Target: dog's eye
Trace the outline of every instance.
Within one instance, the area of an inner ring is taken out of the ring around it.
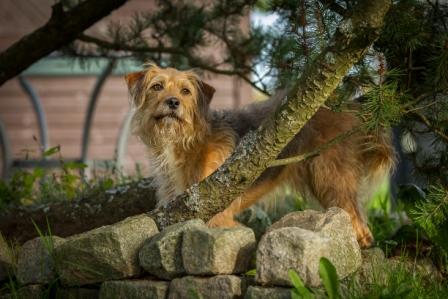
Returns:
[[[191,94],[190,90],[186,88],[183,88],[181,91],[181,92],[183,95],[187,95]]]
[[[156,84],[155,84],[150,88],[155,91],[159,91],[163,89],[163,85],[162,85],[158,83]]]

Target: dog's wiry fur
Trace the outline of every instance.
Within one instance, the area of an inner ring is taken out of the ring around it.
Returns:
[[[151,65],[144,71],[130,74],[126,76],[135,112],[133,119],[133,130],[147,146],[152,168],[158,188],[159,205],[166,205],[172,198],[181,193],[189,186],[200,181],[215,171],[231,153],[239,139],[250,130],[257,128],[277,107],[284,95],[281,93],[267,101],[250,105],[242,109],[217,112],[209,111],[209,104],[214,92],[214,88],[202,82],[194,73]],[[313,197],[325,208],[336,206],[343,208],[350,214],[353,226],[361,246],[368,246],[374,241],[363,217],[362,206],[382,177],[388,174],[393,164],[393,150],[387,133],[368,135],[359,133],[349,137],[313,158],[302,162],[267,169],[255,183],[240,197],[235,199],[227,209],[213,217],[209,222],[209,226],[235,226],[234,215],[253,204],[264,195],[268,193],[281,184],[289,184],[306,197]],[[359,125],[359,119],[352,113],[336,113],[322,107],[280,154],[279,159],[309,152],[339,135]],[[169,108],[167,101],[174,98],[178,106]]]

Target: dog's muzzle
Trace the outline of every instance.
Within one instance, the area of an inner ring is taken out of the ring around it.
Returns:
[[[174,97],[170,97],[165,100],[165,104],[172,110],[176,110],[180,106],[180,102],[178,98]]]

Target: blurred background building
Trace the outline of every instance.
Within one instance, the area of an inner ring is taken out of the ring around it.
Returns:
[[[144,147],[133,135],[127,141],[125,125],[129,109],[127,89],[122,75],[139,67],[129,61],[119,61],[113,69],[108,69],[110,61],[106,59],[96,59],[84,65],[73,59],[61,57],[47,57],[32,66],[18,77],[10,80],[0,87],[0,120],[3,130],[1,163],[3,176],[14,168],[48,164],[52,164],[41,160],[42,147],[49,148],[60,144],[62,160],[86,161],[88,165],[104,165],[105,160],[108,164],[117,158],[117,146],[120,142],[120,162],[128,173],[133,173],[137,162],[147,174],[147,166]],[[16,41],[44,24],[50,17],[53,0],[1,0],[0,5],[0,51],[4,50]],[[246,103],[252,98],[252,89],[237,78],[207,74],[204,79],[217,89],[212,105],[215,109],[234,108]],[[109,20],[127,22],[135,12],[154,9],[153,1],[141,0],[130,0],[123,6],[88,30],[89,34],[101,37],[106,33]],[[241,26],[249,27],[249,15],[246,23]]]

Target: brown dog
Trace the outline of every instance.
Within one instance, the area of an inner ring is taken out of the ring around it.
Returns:
[[[200,81],[197,75],[189,71],[180,71],[170,68],[163,69],[151,64],[145,71],[128,74],[126,78],[135,112],[133,119],[134,131],[147,146],[151,164],[158,190],[158,205],[165,205],[174,197],[180,194],[191,185],[200,181],[215,171],[233,151],[240,137],[259,126],[277,107],[284,95],[280,94],[267,101],[250,105],[240,110],[216,112],[209,111],[209,105],[214,92],[214,88]],[[371,245],[373,238],[363,216],[362,206],[383,177],[388,174],[393,164],[393,152],[388,135],[375,136],[358,134],[349,137],[313,158],[303,162],[267,169],[257,181],[239,198],[235,199],[227,209],[213,217],[209,222],[209,226],[233,226],[238,224],[233,217],[281,184],[286,183],[290,184],[306,198],[316,198],[324,208],[335,206],[341,207],[349,213],[360,245],[364,247]],[[280,154],[279,159],[309,152],[339,135],[359,125],[361,121],[352,113],[337,113],[322,107]]]

